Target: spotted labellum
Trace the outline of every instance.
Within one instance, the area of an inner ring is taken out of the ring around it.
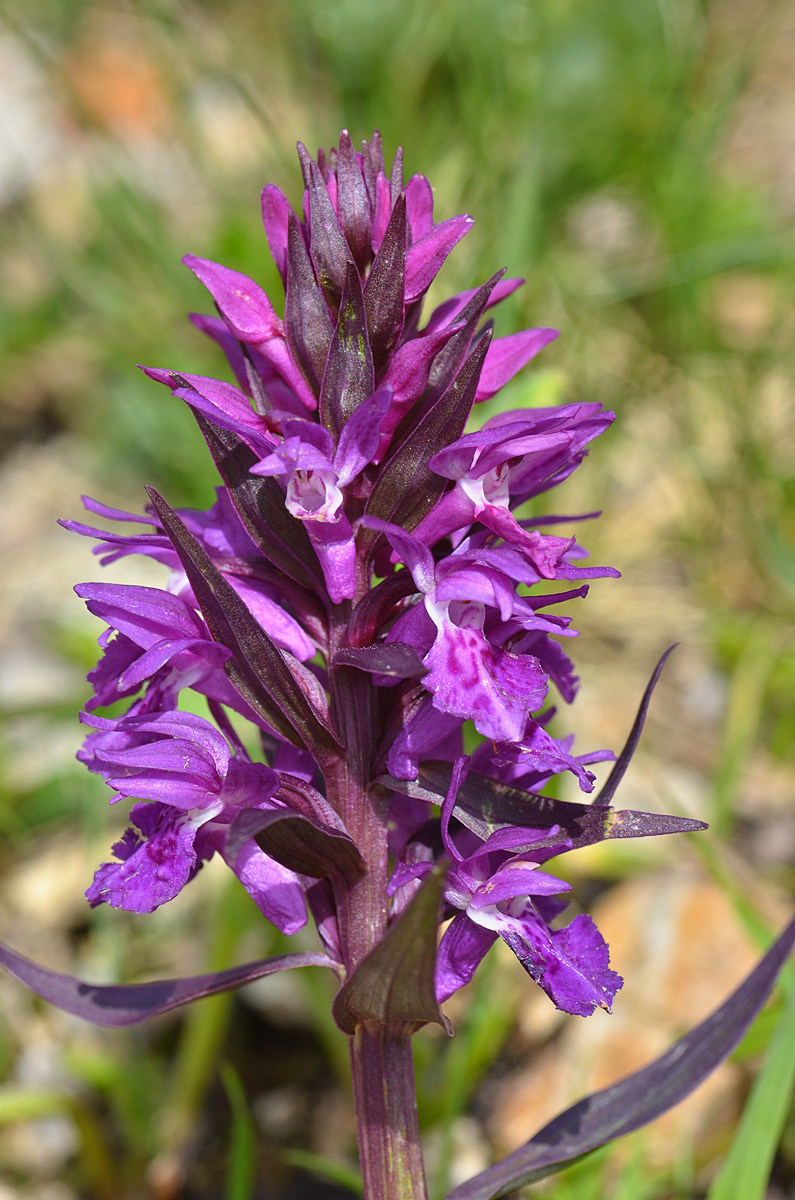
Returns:
[[[465,215],[436,220],[432,187],[421,174],[404,182],[400,150],[388,174],[378,132],[357,151],[344,130],[335,149],[312,158],[299,144],[304,193],[297,211],[272,183],[261,194],[265,235],[286,291],[282,318],[253,278],[191,254],[183,261],[206,289],[216,312],[190,319],[223,349],[230,368],[224,381],[159,366],[142,369],[195,417],[220,480],[207,511],[175,510],[152,487],[144,510],[133,514],[84,497],[90,523],[63,521],[65,528],[94,539],[102,565],[145,554],[163,566],[162,588],[86,582],[75,591],[105,627],[82,720],[88,732],[78,758],[111,788],[110,802],[129,809],[129,825],[87,887],[87,902],[149,914],[191,885],[213,855],[223,859],[267,919],[288,936],[314,921],[318,946],[212,975],[136,985],[93,986],[46,970],[0,943],[0,962],[42,996],[98,1024],[125,1025],[279,970],[315,965],[335,972],[340,982],[332,1013],[349,1040],[364,1192],[372,1200],[426,1196],[410,1050],[411,1034],[430,1021],[452,1029],[440,1006],[469,980],[499,938],[558,1010],[583,1018],[612,1007],[622,986],[601,933],[556,871],[556,859],[604,839],[664,835],[704,828],[699,821],[613,808],[612,800],[640,736],[660,660],[625,746],[598,795],[591,765],[616,758],[608,749],[577,750],[557,732],[556,705],[573,701],[579,684],[568,650],[576,636],[569,608],[618,571],[590,563],[571,530],[578,518],[534,517],[532,501],[567,479],[615,418],[596,402],[500,411],[481,423],[477,405],[492,398],[559,334],[543,326],[495,338],[489,312],[523,283],[503,273],[426,311],[424,296],[473,220]],[[560,1117],[515,1154],[453,1191],[456,1200],[489,1200],[551,1172],[678,1102],[732,1050],[763,1003],[795,938],[791,925],[734,996],[667,1056]],[[561,773],[573,777],[580,801],[553,799],[548,785]],[[200,717],[183,701],[190,690],[203,698]],[[101,710],[121,700],[124,715],[103,716]],[[682,1067],[681,1047],[699,1046]]]

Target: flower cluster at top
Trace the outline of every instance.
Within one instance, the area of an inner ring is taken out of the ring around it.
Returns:
[[[193,410],[222,480],[208,511],[173,511],[155,491],[144,514],[131,514],[85,499],[87,510],[120,525],[122,533],[65,521],[67,527],[97,539],[103,564],[131,554],[148,555],[167,570],[163,589],[90,582],[75,591],[106,626],[84,721],[91,729],[79,757],[113,789],[113,801],[132,799],[130,825],[87,891],[88,899],[145,914],[174,897],[212,855],[221,855],[268,919],[289,935],[304,926],[309,909],[328,953],[348,970],[401,916],[439,860],[449,861],[440,914],[446,924],[435,967],[440,1001],[468,981],[494,939],[501,937],[560,1009],[584,1015],[610,1004],[622,981],[608,966],[608,949],[589,916],[558,924],[568,886],[541,867],[588,838],[556,819],[564,807],[542,795],[551,777],[570,771],[586,793],[594,787],[587,764],[614,757],[605,750],[582,756],[548,731],[552,689],[570,703],[578,682],[564,645],[576,634],[556,605],[586,594],[589,580],[618,572],[586,565],[576,540],[547,531],[557,519],[528,520],[514,511],[567,478],[614,417],[593,402],[503,412],[467,433],[475,405],[492,397],[558,334],[541,327],[494,339],[486,313],[522,283],[501,273],[423,314],[424,294],[473,221],[466,215],[435,221],[431,186],[421,174],[403,181],[400,151],[388,176],[378,133],[357,152],[345,130],[336,149],[313,158],[299,145],[305,190],[299,216],[274,184],[261,194],[265,235],[287,292],[282,319],[255,280],[192,254],[184,262],[207,289],[219,314],[190,319],[225,352],[236,383],[162,369],[144,369]],[[185,688],[206,697],[206,719],[179,706]],[[470,759],[463,754],[462,730],[469,721],[483,740]],[[96,711],[125,698],[126,714],[103,718]],[[351,898],[371,889],[359,910]]]

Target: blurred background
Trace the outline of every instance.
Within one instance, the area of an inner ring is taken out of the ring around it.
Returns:
[[[185,319],[208,301],[179,260],[188,250],[251,274],[280,302],[259,219],[258,190],[270,180],[300,200],[295,140],[328,146],[346,125],[355,142],[380,127],[389,155],[402,142],[408,171],[427,173],[435,187],[437,220],[468,210],[476,227],[443,270],[444,293],[474,286],[502,265],[528,284],[497,312],[497,334],[540,323],[563,334],[508,390],[506,406],[599,399],[620,418],[553,502],[556,511],[605,513],[579,531],[596,561],[617,565],[624,578],[598,582],[575,615],[583,692],[557,728],[575,730],[579,749],[622,745],[655,658],[678,639],[619,804],[678,812],[711,821],[699,838],[602,845],[566,863],[579,904],[593,912],[627,981],[612,1017],[562,1018],[507,955],[494,952],[481,977],[449,1007],[458,1031],[453,1042],[426,1029],[415,1040],[421,1104],[434,1197],[523,1141],[565,1104],[641,1065],[722,1000],[784,920],[795,883],[795,626],[795,357],[795,3],[791,0],[234,0],[5,0],[0,15],[0,496],[0,709],[0,936],[32,956],[92,980],[134,980],[214,969],[280,950],[237,883],[211,864],[181,897],[149,918],[87,908],[82,894],[124,818],[108,812],[106,787],[73,762],[99,628],[70,590],[101,572],[87,543],[55,526],[56,516],[80,516],[79,493],[139,509],[150,481],[175,504],[210,505],[214,475],[187,411],[134,368],[136,363],[226,376],[220,355]],[[92,1029],[41,1004],[6,976],[0,978],[0,1200],[295,1200],[351,1196],[357,1187],[344,1038],[330,1025],[328,980],[308,972],[277,976],[122,1035]],[[565,1200],[782,1200],[795,1195],[795,1127],[791,1107],[795,1015],[790,979],[731,1061],[674,1114],[529,1193]],[[161,583],[153,565],[126,559],[113,580]]]

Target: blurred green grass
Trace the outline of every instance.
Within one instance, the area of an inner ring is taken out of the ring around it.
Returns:
[[[285,0],[188,3],[184,0],[5,0],[0,27],[0,98],[8,130],[0,141],[0,198],[7,235],[0,251],[0,436],[6,492],[6,584],[0,593],[0,704],[3,710],[0,855],[11,876],[0,899],[18,943],[34,934],[67,965],[111,977],[202,968],[269,949],[251,908],[213,876],[151,921],[85,911],[56,891],[54,906],[18,900],[13,865],[71,861],[85,883],[111,838],[103,787],[69,763],[97,630],[79,614],[68,584],[93,571],[86,548],[65,549],[49,526],[56,512],[76,515],[78,489],[135,506],[151,481],[175,503],[209,505],[212,481],[200,437],[183,409],[133,367],[136,362],[222,375],[222,360],[185,320],[186,310],[207,308],[203,292],[178,260],[189,250],[255,275],[277,302],[279,291],[258,218],[258,188],[272,179],[298,200],[295,139],[328,146],[344,124],[357,139],[380,127],[388,150],[403,142],[408,169],[431,177],[439,216],[469,210],[477,226],[445,269],[445,289],[468,288],[503,264],[528,282],[497,314],[498,332],[551,323],[564,335],[509,392],[510,405],[594,398],[617,410],[620,420],[555,506],[606,514],[582,533],[596,560],[619,565],[624,581],[595,590],[576,621],[584,634],[578,655],[586,685],[572,718],[583,743],[619,744],[647,670],[666,639],[684,638],[638,770],[714,822],[717,854],[740,857],[764,894],[792,890],[795,843],[791,749],[795,735],[795,477],[793,186],[784,127],[795,111],[790,62],[795,43],[795,5],[757,0],[435,0]],[[185,1195],[243,1194],[252,1170],[259,1186],[300,1186],[279,1163],[283,1140],[302,1143],[303,1162],[330,1154],[286,1076],[247,1063],[243,1033],[272,1038],[273,999],[256,1019],[238,1001],[206,1002],[186,1018],[118,1039],[86,1033],[17,998],[0,1041],[2,1127],[57,1116],[65,1150],[43,1158],[0,1131],[0,1162],[12,1196],[43,1196],[55,1177],[72,1196],[178,1196],[185,1154],[201,1143]],[[420,1037],[416,1056],[438,1194],[455,1163],[493,1053],[510,1068],[521,996],[484,976],[451,1046]],[[702,1196],[727,1134],[700,1157],[684,1144],[654,1167],[639,1134],[626,1150],[594,1156],[545,1189],[552,1198]],[[323,1096],[340,1106],[345,1048],[328,1022],[323,982],[302,981],[307,1061],[323,1074]],[[610,854],[583,866],[579,884],[595,893],[673,859]],[[775,1166],[776,1187],[793,1184],[795,1127],[789,1114]],[[25,1047],[32,1023],[49,1048],[49,1066],[34,1090]],[[249,1119],[241,1088],[271,1098]],[[265,1133],[258,1153],[247,1142],[250,1119]]]

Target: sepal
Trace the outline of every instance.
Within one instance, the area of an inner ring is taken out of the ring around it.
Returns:
[[[281,323],[264,291],[246,275],[192,254],[184,255],[183,262],[209,291],[233,334],[242,342],[257,344],[281,334]]]
[[[261,195],[261,208],[263,224],[270,252],[284,284],[287,280],[288,256],[288,220],[292,210],[286,197],[279,187],[272,183],[265,186]]]
[[[427,234],[409,248],[406,260],[405,291],[405,301],[407,305],[420,298],[427,290],[456,244],[469,232],[474,223],[473,218],[466,213],[449,219],[438,224]]]

